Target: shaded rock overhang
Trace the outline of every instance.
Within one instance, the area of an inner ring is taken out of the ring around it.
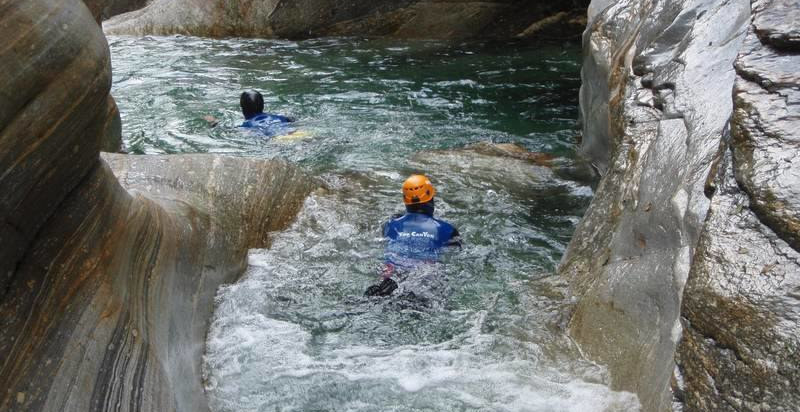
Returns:
[[[163,35],[178,34],[208,37],[254,37],[299,39],[329,36],[381,36],[408,38],[463,39],[469,38],[490,39],[533,39],[556,40],[575,39],[583,29],[588,0],[573,0],[562,2],[511,0],[472,1],[398,0],[381,0],[365,2],[344,2],[333,0],[262,0],[222,2],[207,0],[153,0],[144,8],[114,17],[103,23],[107,34],[150,35]]]

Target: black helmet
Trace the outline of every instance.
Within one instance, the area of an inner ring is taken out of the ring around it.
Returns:
[[[263,96],[258,92],[253,90],[242,92],[240,99],[240,106],[245,119],[248,119],[263,112],[264,108],[264,103]]]

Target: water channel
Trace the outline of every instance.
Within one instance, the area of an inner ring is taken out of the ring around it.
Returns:
[[[213,411],[630,411],[638,408],[635,396],[610,390],[605,370],[584,359],[563,332],[564,283],[553,274],[577,223],[592,197],[591,181],[576,171],[575,146],[580,49],[574,45],[497,44],[485,42],[457,43],[350,38],[291,41],[231,39],[217,40],[179,37],[111,37],[114,95],[122,113],[125,150],[139,154],[204,152],[291,160],[325,183],[329,190],[311,195],[292,227],[273,236],[273,248],[250,251],[249,268],[239,282],[221,287],[205,353],[204,380]],[[403,211],[399,188],[406,175],[416,172],[428,174],[437,189],[437,215],[455,224],[463,235],[464,247],[446,254],[442,263],[425,268],[400,286],[418,297],[363,298],[362,293],[375,279],[383,255],[382,225],[391,214]],[[263,91],[268,111],[295,117],[303,138],[269,139],[236,128],[242,121],[238,106],[239,92],[248,88]],[[554,156],[552,168],[493,153],[484,142],[509,143]],[[212,127],[205,117],[213,116],[219,123]]]

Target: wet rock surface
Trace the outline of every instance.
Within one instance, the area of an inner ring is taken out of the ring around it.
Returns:
[[[577,229],[559,271],[568,278],[577,303],[569,325],[570,332],[588,356],[609,365],[613,387],[637,393],[645,410],[666,410],[672,404],[668,386],[672,375],[674,349],[680,334],[679,320],[681,297],[695,247],[705,219],[709,200],[704,193],[706,181],[727,125],[732,106],[730,98],[734,77],[733,63],[745,33],[750,7],[746,1],[720,3],[708,1],[621,1],[603,8],[600,2],[584,36],[585,57],[581,103],[584,125],[582,150],[604,175],[592,204]]]
[[[751,206],[765,223],[795,249],[800,249],[800,159],[797,155],[800,151],[800,134],[797,129],[800,122],[800,70],[800,53],[779,52],[767,45],[762,44],[759,37],[752,30],[736,63],[737,77],[734,93],[735,111],[732,121],[733,143],[737,179],[751,198]]]
[[[118,115],[108,94],[111,82],[108,50],[104,38],[93,31],[97,25],[82,3],[58,4],[16,1],[5,5],[0,20],[0,31],[11,47],[1,48],[0,105],[0,160],[1,169],[0,226],[0,294],[6,289],[15,269],[39,231],[59,204],[84,178],[96,165],[97,154],[104,142],[113,139],[103,135],[108,132],[113,119]],[[44,24],[31,30],[31,22],[37,20],[30,16],[43,16]]]
[[[239,36],[248,37],[306,38],[324,36],[361,35],[386,36],[406,38],[451,38],[487,37],[491,38],[534,37],[542,35],[569,36],[579,33],[584,22],[581,17],[588,1],[577,0],[556,4],[547,2],[505,1],[484,1],[386,0],[366,2],[342,2],[330,0],[287,1],[283,0],[258,0],[243,2],[218,2],[207,0],[155,0],[143,9],[117,16],[104,23],[104,30],[110,34],[158,35],[179,34],[219,37]]]
[[[800,177],[795,170],[798,136],[798,59],[793,51],[798,5],[780,1],[726,2],[594,1],[590,7],[590,23],[584,38],[585,57],[580,107],[584,123],[582,151],[603,175],[592,204],[577,230],[559,271],[569,279],[576,302],[569,330],[587,355],[609,365],[614,387],[637,392],[645,410],[793,410],[799,401],[789,388],[797,387],[798,258],[798,192]]]
[[[7,411],[204,411],[208,407],[200,379],[201,356],[216,289],[221,283],[233,281],[245,270],[247,249],[269,245],[268,233],[286,227],[316,183],[285,162],[212,156],[138,157],[99,153],[100,149],[119,146],[119,117],[111,96],[108,47],[92,12],[80,1],[19,0],[4,3],[0,29],[11,46],[0,48],[0,168],[0,266],[0,410]]]
[[[731,125],[731,144],[720,170],[719,183],[687,286],[683,309],[684,336],[677,355],[682,384],[678,391],[689,410],[793,411],[800,402],[797,392],[800,360],[800,334],[797,327],[800,320],[800,199],[800,176],[797,157],[800,141],[800,101],[798,95],[800,55],[784,50],[758,31],[766,19],[776,24],[773,35],[791,37],[790,21],[774,21],[781,2],[753,2],[753,23],[735,65],[737,74],[733,95],[734,109]],[[783,18],[789,19],[799,10],[796,5],[793,10],[785,10]]]
[[[502,187],[519,198],[542,198],[553,197],[575,191],[586,190],[585,196],[591,196],[591,190],[586,185],[591,183],[592,175],[588,167],[572,160],[560,159],[546,153],[532,152],[514,143],[500,143],[480,142],[463,148],[422,152],[415,155],[408,164],[414,170],[424,170],[447,169],[462,179],[480,182],[485,186]]]
[[[679,367],[676,394],[688,411],[794,411],[800,402],[796,389],[800,384],[800,331],[797,326],[800,319],[800,254],[764,225],[751,209],[748,197],[735,182],[730,152],[720,167],[719,185],[712,202],[705,228],[693,260],[691,273],[685,289],[682,313],[684,331],[676,356]]]

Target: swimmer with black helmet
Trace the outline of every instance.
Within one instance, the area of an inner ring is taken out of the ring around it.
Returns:
[[[295,120],[285,116],[274,114],[264,113],[264,100],[262,94],[257,91],[251,90],[242,93],[240,97],[240,105],[245,121],[240,127],[248,129],[258,130],[265,135],[270,136],[287,133],[286,126]]]

